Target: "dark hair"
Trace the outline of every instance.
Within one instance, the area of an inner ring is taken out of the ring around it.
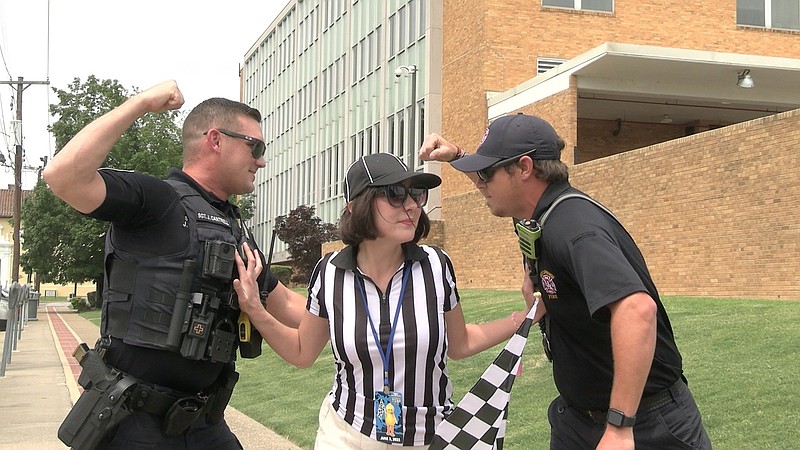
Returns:
[[[546,182],[551,183],[563,180],[568,181],[569,175],[568,166],[559,159],[544,159],[542,160],[533,160],[536,173],[536,178]],[[559,137],[557,143],[559,154],[565,146],[565,142]],[[511,168],[519,164],[518,161],[513,164],[504,167],[505,170],[510,173]]]
[[[552,183],[563,180],[568,182],[569,176],[568,166],[560,160],[535,160],[534,164],[536,171],[536,177],[548,183]]]
[[[342,242],[347,245],[357,245],[366,240],[372,240],[379,237],[375,222],[375,217],[372,206],[375,199],[382,188],[380,187],[369,187],[351,201],[352,212],[346,207],[342,212],[339,222],[339,231]],[[430,230],[430,221],[424,209],[422,209],[414,238],[412,242],[416,244],[421,239],[427,236]]]
[[[216,97],[207,99],[196,106],[186,117],[184,121],[182,133],[184,141],[200,136],[210,128],[215,127],[236,129],[237,121],[243,116],[251,118],[260,124],[262,119],[261,113],[256,109],[249,106],[243,103],[223,98]]]

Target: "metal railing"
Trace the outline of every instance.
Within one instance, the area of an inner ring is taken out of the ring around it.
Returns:
[[[20,285],[14,282],[9,290],[8,307],[8,311],[5,335],[2,354],[0,358],[0,377],[5,376],[6,366],[10,364],[13,352],[17,350],[18,341],[22,338],[22,332],[27,325],[29,320],[37,320],[36,311],[38,307],[39,293],[31,290],[29,285]],[[28,310],[33,307],[33,311]]]

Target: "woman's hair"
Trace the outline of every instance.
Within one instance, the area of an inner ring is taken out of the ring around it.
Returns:
[[[377,197],[382,189],[382,187],[368,187],[350,202],[351,209],[346,206],[341,215],[339,222],[339,231],[342,242],[347,245],[357,245],[366,240],[372,240],[379,237],[378,231],[375,222],[375,215],[373,211],[373,200]],[[428,235],[430,228],[430,221],[424,209],[421,209],[421,213],[413,241],[415,244]]]

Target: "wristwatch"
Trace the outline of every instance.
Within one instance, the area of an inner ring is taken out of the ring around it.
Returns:
[[[636,416],[627,416],[622,412],[614,408],[610,408],[607,413],[606,421],[610,424],[616,427],[633,427],[636,420]]]

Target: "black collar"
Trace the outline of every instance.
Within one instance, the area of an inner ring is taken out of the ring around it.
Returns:
[[[190,176],[183,171],[177,168],[171,168],[168,173],[167,179],[179,181],[187,184],[197,191],[203,198],[205,200],[215,208],[227,214],[231,214],[238,218],[237,208],[226,199],[221,201],[210,192],[206,190],[201,186]]]
[[[573,191],[577,192],[569,183],[566,179],[549,184],[536,205],[532,218],[539,218],[550,206],[557,198],[568,191]]]

